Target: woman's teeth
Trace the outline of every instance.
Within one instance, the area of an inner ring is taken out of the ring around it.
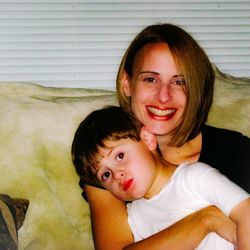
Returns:
[[[148,107],[148,110],[155,115],[160,116],[166,116],[171,114],[176,110],[174,109],[168,109],[164,110],[158,109],[154,107]]]

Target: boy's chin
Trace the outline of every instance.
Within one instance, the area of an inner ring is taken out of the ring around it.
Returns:
[[[120,198],[122,197],[117,197],[117,198],[126,202],[131,202],[135,200],[137,200],[143,198],[143,195],[142,197],[140,196],[136,197],[138,196],[134,197],[124,197]]]

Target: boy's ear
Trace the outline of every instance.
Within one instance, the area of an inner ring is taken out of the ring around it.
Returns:
[[[141,130],[141,132],[140,136],[142,141],[148,146],[149,150],[153,151],[154,150],[157,148],[157,140],[155,134],[154,134],[148,130],[144,125]]]
[[[121,81],[121,86],[122,90],[126,97],[127,96],[131,96],[130,91],[130,82],[129,77],[125,70],[124,70],[122,74]]]

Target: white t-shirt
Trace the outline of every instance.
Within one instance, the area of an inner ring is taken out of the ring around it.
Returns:
[[[168,227],[188,215],[202,208],[210,205],[214,205],[221,209],[226,215],[229,215],[232,209],[240,202],[249,197],[249,194],[228,179],[215,169],[203,163],[198,162],[190,164],[188,163],[183,163],[177,168],[169,181],[165,184],[160,193],[149,199],[142,198],[127,204],[128,218],[129,224],[134,236],[134,241],[138,241],[148,237]],[[234,245],[214,233],[210,233],[207,237],[205,237],[197,249],[220,250],[234,249]]]

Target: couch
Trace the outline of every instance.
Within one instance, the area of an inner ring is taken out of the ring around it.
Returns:
[[[72,164],[70,155],[71,145],[75,130],[82,119],[91,111],[109,104],[117,104],[114,91],[94,89],[61,88],[45,87],[31,83],[9,83],[1,82],[0,87],[0,193],[8,196],[14,201],[19,198],[28,200],[29,204],[23,210],[21,225],[17,228],[18,248],[22,250],[58,250],[90,250],[94,249],[92,238],[88,204],[84,200],[81,195],[82,191],[78,185],[79,179]],[[214,66],[216,76],[214,100],[208,119],[208,124],[240,131],[250,137],[250,79],[230,76],[221,72]]]

